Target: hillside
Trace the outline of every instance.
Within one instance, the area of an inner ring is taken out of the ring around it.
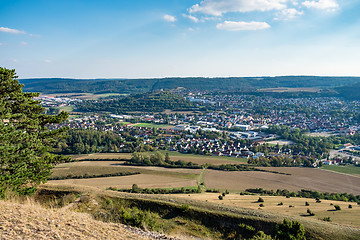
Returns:
[[[174,89],[180,87],[192,90],[202,90],[241,91],[253,91],[262,88],[276,88],[281,87],[298,88],[305,87],[328,88],[336,87],[354,84],[360,82],[360,77],[330,77],[308,76],[282,76],[278,77],[242,77],[220,78],[196,78],[192,77],[184,78],[171,78],[149,79],[86,79],[82,80],[78,79],[46,78],[20,79],[20,82],[25,85],[24,91],[38,92],[50,94],[59,93],[122,93],[131,94],[163,89]]]
[[[112,223],[105,223],[100,221],[96,221],[87,214],[73,212],[69,210],[59,209],[46,209],[37,204],[23,204],[1,201],[0,202],[0,240],[17,239],[48,239],[104,239],[152,239],[146,236],[142,236],[123,225]]]

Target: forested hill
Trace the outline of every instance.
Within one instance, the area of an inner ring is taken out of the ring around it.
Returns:
[[[80,104],[77,110],[87,112],[95,111],[97,112],[102,111],[109,112],[117,114],[126,113],[135,111],[148,112],[161,112],[167,109],[182,111],[187,110],[194,110],[197,106],[193,103],[186,99],[181,96],[174,94],[170,92],[162,91],[156,92],[151,92],[140,94],[136,94],[126,97],[122,99],[118,99],[105,101],[86,101]]]
[[[26,86],[23,91],[47,93],[88,93],[126,93],[130,94],[146,92],[161,89],[174,89],[180,87],[192,90],[208,90],[237,91],[253,91],[262,88],[269,88],[286,87],[293,88],[306,87],[329,88],[344,86],[360,83],[360,77],[329,77],[307,76],[284,76],[280,77],[242,77],[220,78],[172,78],[150,79],[71,79],[55,78],[23,79],[19,81]]]
[[[335,88],[335,91],[339,93],[342,96],[347,99],[352,100],[360,100],[360,83],[357,83],[346,86],[343,86]]]

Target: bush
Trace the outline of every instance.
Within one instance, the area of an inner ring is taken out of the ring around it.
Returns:
[[[315,216],[315,212],[314,214],[310,209],[307,209],[307,214],[308,212],[309,216]]]
[[[264,202],[263,198],[259,197],[258,202]]]
[[[310,205],[309,202],[305,202],[305,206],[309,206]]]
[[[334,205],[335,210],[337,211],[341,210],[341,207],[338,205]]]
[[[348,208],[352,208],[352,206],[353,205],[349,204]]]
[[[331,222],[331,218],[329,217],[325,217],[321,219],[319,220],[321,220],[329,222]]]
[[[223,196],[221,195],[218,196],[219,200],[223,200]]]
[[[262,203],[258,206],[263,207],[264,207],[264,203],[263,205]]]
[[[277,204],[279,205],[277,206],[282,206],[283,204],[283,202],[281,202]]]
[[[188,212],[190,208],[191,207],[187,204],[184,204],[180,206],[180,209],[184,212]]]
[[[305,230],[301,223],[300,223],[297,221],[292,221],[285,219],[284,219],[282,224],[277,224],[276,227],[276,231],[275,238],[278,239],[286,239],[301,240],[305,240]]]

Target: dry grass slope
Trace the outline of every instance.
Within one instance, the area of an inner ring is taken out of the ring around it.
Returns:
[[[112,223],[106,223],[94,220],[89,215],[81,213],[77,213],[61,209],[56,210],[50,209],[45,209],[35,204],[22,204],[0,201],[0,240],[19,239],[73,239],[144,239],[150,239],[131,232],[122,226],[123,225]]]

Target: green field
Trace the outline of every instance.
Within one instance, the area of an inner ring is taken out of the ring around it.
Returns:
[[[168,129],[172,127],[173,127],[173,125],[161,124],[145,123],[138,123],[133,125],[139,127],[155,128],[163,128]]]
[[[178,160],[191,161],[199,163],[199,160],[204,160],[202,161],[210,160],[208,163],[212,164],[215,160],[216,161],[221,164],[221,161],[224,161],[223,164],[229,163],[236,164],[243,163],[247,163],[247,159],[243,158],[239,158],[220,156],[210,156],[194,154],[186,154],[173,151],[160,151],[165,155],[166,152],[169,153],[170,158],[174,161]]]
[[[59,107],[59,109],[60,111],[64,111],[70,113],[74,110],[74,106],[61,106],[63,107]]]
[[[340,173],[348,174],[353,175],[360,175],[360,167],[357,167],[353,165],[344,166],[330,165],[325,165],[321,167],[323,169]]]

